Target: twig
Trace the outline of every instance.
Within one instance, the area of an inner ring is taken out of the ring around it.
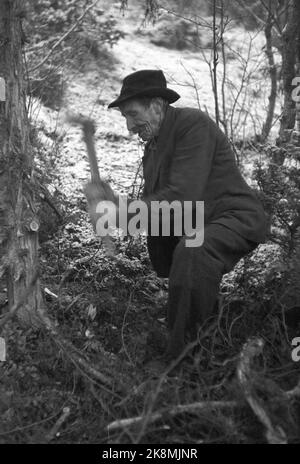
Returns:
[[[292,399],[296,397],[300,397],[300,379],[298,383],[292,390],[290,390],[285,392],[285,394],[288,399]]]
[[[197,402],[189,404],[183,405],[178,405],[171,409],[167,409],[163,411],[151,414],[148,418],[148,423],[153,423],[160,420],[165,417],[172,417],[184,413],[195,413],[198,411],[209,409],[227,408],[232,409],[239,405],[239,403],[235,401],[209,401],[205,402]],[[142,415],[130,418],[118,420],[110,423],[107,427],[108,432],[115,430],[137,424],[144,420],[145,416]]]
[[[56,299],[58,298],[58,296],[46,287],[44,289],[44,293],[49,296]]]
[[[16,432],[21,432],[40,425],[45,423],[53,419],[57,416],[57,413],[54,414],[46,418],[41,420],[21,427],[17,427],[13,429],[3,432],[0,433],[0,437],[7,436],[5,435],[10,435]]]
[[[213,64],[212,75],[213,89],[215,105],[215,116],[216,124],[219,126],[220,119],[219,110],[218,92],[217,69],[218,64],[219,60],[217,47],[218,47],[219,42],[220,38],[218,37],[216,21],[216,0],[213,0]]]
[[[38,314],[46,329],[59,346],[74,364],[79,366],[93,378],[100,382],[100,383],[110,387],[112,387],[113,383],[111,379],[107,377],[92,366],[87,362],[73,345],[72,343],[62,338],[53,324],[51,320],[42,313],[38,313]]]
[[[45,63],[51,55],[56,48],[66,39],[77,26],[84,17],[88,12],[88,11],[94,7],[99,0],[97,0],[94,2],[88,7],[86,9],[69,30],[55,43],[46,56],[41,62],[34,67],[28,70],[28,73],[35,71],[37,69]]]
[[[52,201],[46,192],[46,190],[47,189],[43,188],[43,192],[40,194],[40,198],[48,204],[54,211],[59,219],[60,220],[62,220],[62,214],[57,207]]]
[[[245,397],[247,401],[254,413],[267,430],[266,433],[266,437],[269,444],[287,444],[287,439],[286,434],[281,426],[273,424],[271,419],[268,415],[262,400],[257,395],[253,386],[253,373],[251,369],[251,361],[257,356],[262,353],[264,343],[262,339],[258,338],[254,338],[247,341],[244,346],[240,355],[240,359],[237,370],[238,379],[243,389]]]
[[[45,437],[45,441],[48,442],[49,442],[54,439],[57,434],[59,429],[68,417],[70,414],[70,408],[68,407],[64,407],[61,415],[56,422],[50,431]]]
[[[160,5],[159,4],[159,8],[167,13],[172,15],[178,18],[194,24],[199,27],[200,26],[204,28],[204,27],[211,28],[211,27],[210,23],[203,18],[198,16],[196,16],[197,19],[186,17],[181,14],[176,13],[176,12],[169,9]]]
[[[222,63],[223,67],[221,87],[222,105],[222,114],[223,114],[221,123],[222,123],[226,136],[228,136],[227,112],[226,104],[225,89],[225,84],[227,72],[227,63],[226,59],[225,50],[224,33],[227,25],[228,18],[224,18],[224,0],[221,0],[220,9],[221,14],[220,25],[220,39],[222,59]]]
[[[238,4],[248,12],[256,21],[264,27],[265,25],[265,21],[261,18],[255,13],[253,8],[249,7],[243,2],[238,1]]]
[[[144,416],[142,416],[143,420],[141,428],[137,439],[137,443],[139,443],[145,431],[148,424],[149,419],[151,420],[152,415],[152,411],[154,407],[155,402],[161,389],[162,385],[166,378],[169,374],[185,357],[190,351],[198,345],[198,340],[189,343],[178,357],[172,361],[165,371],[162,374],[159,378],[151,403],[149,406],[148,410]]]
[[[111,387],[113,386],[113,381],[100,372],[88,363],[70,342],[62,338],[49,317],[44,312],[43,308],[39,308],[37,312],[40,321],[60,347],[67,355],[72,362],[76,365],[78,364],[84,372],[87,372],[90,376],[106,386]],[[38,271],[36,271],[27,288],[25,289],[18,302],[14,304],[9,313],[0,320],[0,328],[4,326],[16,313],[19,308],[23,305],[28,298],[38,278]]]
[[[181,61],[181,65],[192,80],[193,82],[193,87],[195,91],[196,95],[197,102],[199,110],[201,110],[201,105],[199,96],[199,92],[195,81],[194,77],[191,72],[187,69],[186,68],[182,62]]]
[[[126,310],[124,314],[121,331],[121,335],[123,350],[127,357],[130,363],[134,368],[135,366],[135,365],[130,356],[128,352],[125,344],[124,335],[125,323],[128,312],[129,313],[131,305],[134,292],[134,290],[130,292],[130,294],[129,299],[127,305]]]
[[[48,46],[49,46],[50,43],[55,42],[58,38],[58,36],[54,36],[56,37],[52,37],[46,40],[42,40],[39,42],[31,46],[32,47],[25,48],[25,53],[30,53],[45,47]]]
[[[107,386],[112,387],[113,383],[111,379],[110,379],[100,372],[95,368],[89,364],[87,362],[79,353],[75,351],[75,348],[72,343],[66,340],[61,338],[58,334],[52,333],[52,335],[69,358],[75,365],[77,364],[94,379]]]

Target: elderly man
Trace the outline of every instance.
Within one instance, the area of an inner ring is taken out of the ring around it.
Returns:
[[[142,140],[146,142],[143,160],[144,184],[143,200],[150,207],[154,201],[180,202],[191,201],[193,212],[197,201],[204,201],[204,240],[201,246],[187,246],[187,235],[177,236],[172,231],[172,223],[170,236],[151,234],[151,225],[147,239],[150,258],[153,266],[159,277],[169,277],[169,292],[167,318],[169,337],[165,359],[171,360],[180,354],[188,341],[196,337],[198,327],[213,313],[222,276],[231,270],[242,257],[256,248],[266,238],[266,219],[262,206],[239,172],[230,144],[223,133],[208,115],[197,109],[176,107],[170,105],[181,97],[174,91],[168,88],[163,72],[159,70],[142,70],[131,74],[124,79],[119,97],[110,104],[108,108],[117,107],[126,120],[128,130],[139,135]],[[96,195],[98,201],[114,198],[112,191],[105,185]],[[85,192],[91,205],[94,194],[91,185]]]

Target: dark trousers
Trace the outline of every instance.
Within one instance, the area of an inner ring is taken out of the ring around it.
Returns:
[[[169,295],[167,319],[169,331],[169,338],[167,355],[174,358],[178,356],[184,348],[187,339],[196,339],[198,329],[205,320],[212,315],[217,299],[219,287],[223,274],[229,272],[241,258],[254,249],[258,244],[247,240],[235,232],[220,224],[211,224],[205,227],[203,244],[198,247],[185,247],[186,237],[148,237],[148,247],[151,261],[155,270],[160,277],[169,277]]]

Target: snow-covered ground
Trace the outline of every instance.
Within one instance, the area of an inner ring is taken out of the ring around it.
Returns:
[[[152,25],[148,25],[143,34],[136,33],[141,28],[142,12],[135,14],[132,8],[123,16],[116,6],[112,6],[112,12],[118,21],[118,25],[126,34],[113,48],[111,52],[116,62],[113,72],[99,73],[99,68],[92,67],[84,74],[65,71],[68,81],[64,106],[59,112],[43,107],[37,100],[33,106],[32,117],[37,123],[45,143],[53,144],[53,140],[46,138],[45,133],[54,131],[62,138],[61,153],[61,166],[65,178],[64,187],[66,192],[71,195],[73,189],[84,184],[90,178],[85,147],[79,127],[73,127],[64,121],[66,112],[78,113],[92,118],[96,124],[95,142],[101,175],[109,179],[114,187],[121,191],[128,191],[133,182],[142,154],[142,148],[136,137],[128,134],[124,120],[117,110],[107,110],[107,104],[116,97],[120,89],[123,78],[128,74],[139,69],[163,69],[169,86],[181,94],[181,99],[174,105],[197,107],[200,102],[201,109],[214,116],[214,103],[209,66],[210,52],[206,51],[205,59],[203,53],[187,50],[179,51],[157,46],[150,42],[147,31],[151,31]],[[230,47],[231,58],[227,61],[226,104],[230,110],[234,104],[235,96],[241,91],[231,122],[235,138],[253,135],[255,123],[257,132],[264,118],[268,97],[268,85],[258,69],[260,61],[265,60],[263,49],[263,34],[252,35],[240,28],[231,26],[226,35],[226,40]],[[219,74],[223,70],[220,63]],[[219,91],[221,99],[221,79]]]

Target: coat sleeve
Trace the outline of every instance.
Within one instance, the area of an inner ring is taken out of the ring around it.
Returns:
[[[182,201],[199,201],[204,200],[204,194],[210,173],[212,168],[212,164],[216,146],[216,130],[207,117],[197,115],[197,118],[193,117],[187,117],[182,121],[178,121],[178,127],[175,131],[175,147],[171,159],[170,170],[166,186],[144,199],[147,201],[151,201],[155,200],[160,201],[164,200],[171,202],[175,200]]]

